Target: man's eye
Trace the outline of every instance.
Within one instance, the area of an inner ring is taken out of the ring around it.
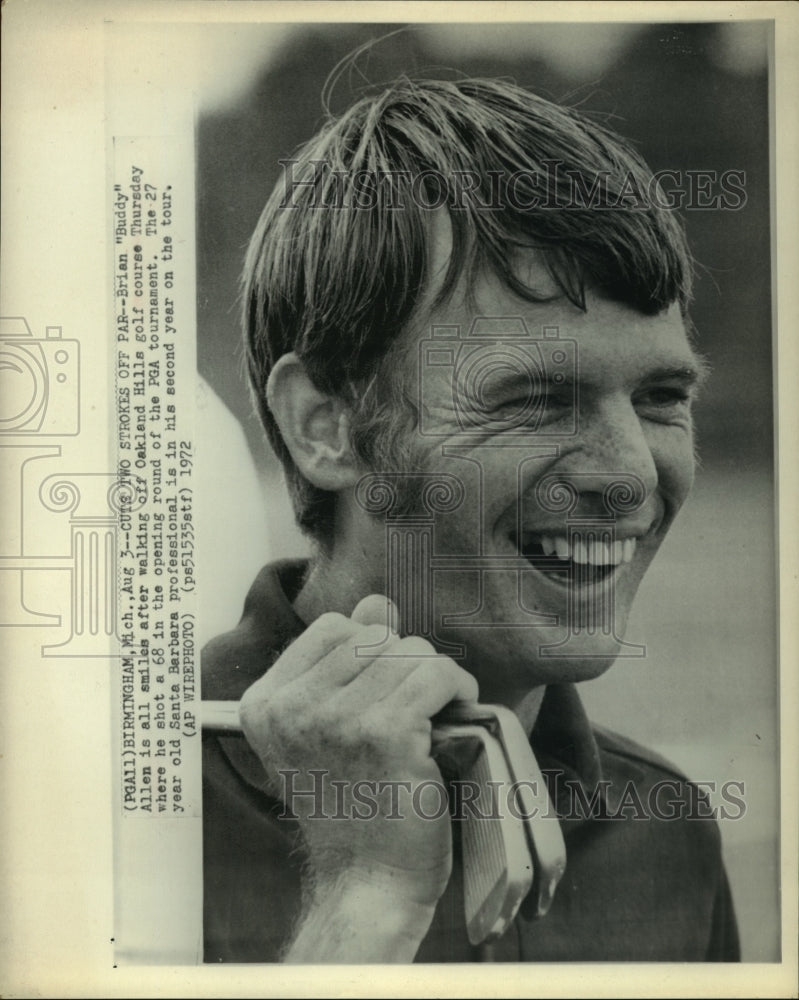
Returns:
[[[570,414],[574,404],[573,397],[550,392],[544,392],[534,395],[528,395],[499,403],[485,411],[489,420],[515,426],[522,426],[527,423],[533,423],[537,425],[559,419],[567,410]]]
[[[521,397],[516,399],[504,401],[491,408],[490,413],[502,416],[509,414],[522,414],[526,412],[539,411],[546,405],[548,401],[546,395],[542,395]]]
[[[693,396],[690,390],[683,387],[663,386],[650,389],[637,396],[635,402],[639,408],[656,412],[666,415],[686,413],[690,408]]]

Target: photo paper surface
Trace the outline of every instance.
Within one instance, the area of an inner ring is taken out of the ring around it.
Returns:
[[[778,305],[785,284],[778,195],[780,16],[664,20],[647,8],[616,21],[589,7],[568,23],[523,5],[503,20],[483,5],[444,24],[423,6],[394,17],[386,4],[314,23],[308,15],[167,4],[149,18],[115,5],[90,22],[93,51],[103,54],[83,137],[89,165],[64,172],[72,222],[48,225],[37,173],[7,213],[3,300],[3,634],[12,667],[6,682],[10,705],[45,703],[55,739],[92,745],[75,796],[100,788],[91,835],[102,862],[74,893],[107,898],[93,930],[91,983],[144,975],[154,995],[182,988],[296,991],[295,964],[331,991],[339,974],[358,992],[369,964],[412,964],[433,990],[444,969],[501,962],[524,993],[529,961],[564,984],[585,961],[601,975],[631,975],[633,963],[692,963],[685,988],[721,995],[745,965],[778,976],[791,961],[785,886],[784,715],[793,674],[780,649],[779,557],[787,536],[779,512],[782,360]],[[35,205],[40,260],[58,260],[51,300],[25,287],[24,204]],[[20,926],[33,926],[36,891],[20,897],[9,881]],[[64,144],[82,102],[51,111]],[[46,28],[31,16],[28,37],[70,37],[70,21]],[[22,124],[18,153],[6,153],[9,175],[24,189]],[[48,777],[63,792],[70,768],[53,761]],[[57,798],[37,806],[36,844]],[[637,981],[657,996],[656,964]],[[46,746],[30,762],[46,769]]]

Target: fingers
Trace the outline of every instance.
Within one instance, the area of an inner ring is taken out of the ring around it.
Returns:
[[[383,595],[370,595],[359,602],[350,618],[335,612],[325,613],[315,620],[290,646],[290,655],[282,655],[269,672],[272,682],[288,682],[299,677],[328,659],[341,645],[350,644],[356,671],[361,670],[391,642],[396,638],[398,611],[393,602]],[[330,674],[330,682],[346,683],[350,676],[336,678]]]
[[[443,654],[438,654],[431,643],[417,636],[399,638],[396,633],[398,614],[395,604],[383,595],[371,595],[358,603],[351,618],[337,613],[328,613],[321,616],[289,647],[275,664],[247,693],[246,704],[287,696],[302,702],[310,700],[320,704],[329,697],[345,699],[348,711],[358,713],[393,698],[393,709],[429,718],[452,700],[477,701],[477,685],[472,676]]]
[[[362,599],[352,612],[351,619],[355,623],[363,625],[385,625],[389,631],[395,635],[398,633],[399,614],[396,605],[390,599],[383,595],[372,594]]]
[[[262,679],[270,678],[272,682],[287,682],[302,676],[353,636],[355,627],[350,619],[341,614],[332,612],[321,615],[289,646]]]
[[[346,697],[355,705],[364,710],[377,703],[390,700],[398,710],[412,708],[421,715],[432,716],[452,700],[477,701],[478,687],[474,677],[446,656],[437,652],[430,642],[419,637],[411,636],[394,642],[385,653],[378,657],[350,681],[346,688]]]
[[[415,668],[407,674],[388,696],[387,700],[396,711],[412,710],[414,714],[418,713],[430,718],[452,701],[477,702],[479,695],[478,684],[474,677],[447,657],[440,657],[420,660]]]
[[[430,643],[419,637],[411,636],[396,640],[383,648],[381,655],[375,657],[359,671],[351,675],[345,689],[347,699],[360,710],[364,710],[388,697],[418,666],[421,659],[443,660],[447,658],[440,655]]]

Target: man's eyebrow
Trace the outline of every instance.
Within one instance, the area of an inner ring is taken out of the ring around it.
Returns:
[[[703,357],[696,355],[689,361],[672,364],[667,363],[653,367],[642,376],[642,381],[653,381],[678,380],[690,385],[701,386],[707,379],[711,372],[711,366]],[[579,371],[576,379],[572,374],[559,373],[555,378],[547,371],[537,374],[540,381],[545,384],[572,385],[583,380]],[[524,378],[523,376],[514,374],[508,381]]]
[[[690,362],[673,365],[665,365],[654,368],[646,374],[644,381],[657,381],[676,380],[698,388],[702,386],[709,376],[711,371],[710,364],[701,356],[695,353]]]
[[[678,381],[687,386],[701,388],[711,373],[711,366],[702,355],[693,351],[690,356],[673,362],[665,361],[645,371],[640,378],[640,384],[669,381]],[[533,372],[510,371],[501,376],[494,387],[498,391],[510,389],[517,385],[528,387],[531,380],[541,388],[572,388],[575,384],[590,387],[592,380],[590,374],[579,369],[575,372],[560,372],[556,374],[536,368]]]

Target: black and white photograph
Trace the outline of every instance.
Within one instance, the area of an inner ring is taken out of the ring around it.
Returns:
[[[634,983],[641,995],[732,996],[744,981],[759,995],[796,995],[795,657],[789,555],[795,548],[791,407],[796,197],[783,157],[797,154],[784,67],[795,62],[796,26],[786,5],[601,5],[297,4],[104,4],[47,29],[41,0],[11,40],[69,39],[73,56],[39,84],[65,146],[82,149],[53,203],[8,144],[2,336],[4,489],[10,498],[0,553],[10,738],[26,738],[20,710],[42,696],[69,757],[57,764],[38,743],[28,765],[76,797],[60,815],[97,825],[84,844],[75,821],[64,822],[67,863],[61,868],[44,834],[60,799],[36,801],[9,848],[9,870],[34,870],[26,894],[8,879],[11,935],[42,926],[38,905],[75,949],[64,893],[72,892],[90,927],[89,972],[41,975],[10,950],[9,997],[139,985],[143,995],[488,995],[603,995]],[[25,116],[20,53],[4,42],[17,137],[54,154]],[[51,294],[39,299],[22,279],[30,260],[61,261]],[[9,804],[25,799],[19,765],[9,764]],[[22,237],[31,204],[39,221],[31,248]],[[103,58],[75,69],[81,44]],[[69,728],[91,712],[81,741]]]
[[[775,631],[769,197],[768,23],[749,24],[318,26],[289,30],[234,109],[198,121],[198,359],[200,373],[239,423],[265,491],[235,491],[257,534],[245,537],[257,565],[241,619],[204,646],[203,699],[240,702],[244,734],[207,733],[204,758],[204,961],[739,961],[743,946],[750,961],[778,958]],[[210,578],[228,584],[234,572],[225,541]],[[494,798],[482,789],[498,748],[501,760]],[[506,738],[487,704],[514,712]],[[512,758],[517,727],[532,750]],[[260,515],[278,507],[285,524]]]

